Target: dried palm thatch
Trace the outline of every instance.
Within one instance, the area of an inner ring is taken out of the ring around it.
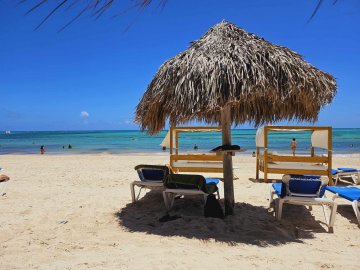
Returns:
[[[142,129],[146,129],[151,133],[156,133],[164,127],[167,118],[171,125],[178,125],[192,120],[203,121],[207,123],[220,123],[220,112],[226,105],[230,105],[233,124],[241,124],[247,122],[257,125],[285,120],[315,121],[322,106],[329,104],[332,100],[336,92],[336,82],[333,76],[312,66],[304,60],[302,56],[287,48],[275,45],[228,22],[223,21],[212,28],[200,39],[192,43],[188,49],[165,62],[158,70],[137,107],[135,119]]]
[[[78,11],[77,15],[70,20],[67,24],[62,27],[59,31],[63,30],[85,13],[89,13],[96,17],[96,18],[100,16],[106,11],[118,3],[123,3],[128,1],[125,0],[63,0],[56,0],[51,2],[52,6],[49,12],[38,25],[35,30],[39,28],[43,24],[55,13],[61,9],[70,10],[73,6],[80,5],[81,7]],[[137,8],[142,10],[157,1],[151,0],[130,0],[133,4],[131,7],[125,10],[121,11],[118,15]],[[20,5],[22,3],[35,2],[31,8],[29,9],[27,13],[31,13],[31,12],[49,4],[50,4],[50,0],[19,0]],[[318,0],[317,4],[315,8],[308,21],[309,22],[314,18],[323,3],[323,0]],[[167,1],[168,0],[157,0],[159,6],[164,7]],[[337,0],[333,0],[333,6],[339,1]]]
[[[77,19],[85,13],[89,13],[93,16],[97,18],[99,17],[106,11],[117,4],[121,4],[123,3],[130,2],[133,4],[125,10],[121,10],[121,12],[113,16],[120,15],[134,9],[142,10],[146,8],[155,1],[153,0],[134,0],[130,1],[120,0],[81,0],[83,1],[75,0],[57,0],[53,1],[43,0],[20,0],[19,3],[22,4],[27,3],[31,3],[36,2],[32,6],[27,12],[28,14],[42,7],[45,7],[49,9],[49,13],[42,19],[35,29],[36,30],[40,27],[53,15],[57,12],[62,9],[70,10],[75,6],[79,7],[78,8],[77,14],[66,24],[62,27],[59,31],[63,30],[71,24]],[[167,0],[158,0],[159,7],[163,7],[165,5]]]

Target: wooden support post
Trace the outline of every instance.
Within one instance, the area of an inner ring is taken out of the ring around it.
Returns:
[[[268,128],[266,125],[264,128],[264,182],[267,183],[268,181]]]
[[[175,147],[176,147],[175,151],[176,155],[178,155],[179,143],[178,135],[178,131],[176,129],[175,134],[175,142],[176,140]]]
[[[259,152],[259,147],[256,147],[256,179],[259,179],[259,162],[260,162],[258,158],[260,151]]]
[[[311,153],[310,151],[311,157],[314,157],[314,147],[311,147]]]
[[[173,129],[174,128],[170,127],[170,155],[174,154],[173,153]]]
[[[328,171],[329,185],[334,185],[332,177],[332,127],[329,127],[328,130]]]
[[[234,208],[235,202],[234,197],[233,176],[233,172],[232,157],[231,152],[223,152],[223,165],[224,187],[224,191],[225,211],[225,215],[234,215]],[[222,139],[222,145],[231,145],[231,109],[228,104],[221,112]]]

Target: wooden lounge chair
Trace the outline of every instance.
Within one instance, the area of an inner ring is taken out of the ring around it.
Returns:
[[[133,181],[130,185],[131,194],[132,198],[132,203],[139,199],[140,194],[142,189],[161,190],[165,189],[164,185],[164,181],[169,173],[169,168],[165,166],[157,165],[137,165],[135,168],[141,181]],[[139,192],[137,196],[135,196],[135,186],[140,188]]]
[[[351,202],[355,215],[360,227],[360,209],[359,211],[360,205],[360,188],[354,187],[327,187],[326,190],[332,193],[334,193],[334,195],[332,199],[334,200],[337,198],[342,198]]]
[[[325,219],[330,232],[334,225],[336,212],[337,208],[337,204],[332,200],[324,197],[325,189],[328,183],[327,177],[296,175],[284,175],[282,179],[282,183],[276,183],[271,185],[270,198],[270,205],[274,200],[273,198],[276,194],[275,205],[275,213],[277,220],[281,221],[283,206],[284,203],[299,205],[322,205]],[[330,207],[330,216],[328,216],[325,210],[325,206]]]

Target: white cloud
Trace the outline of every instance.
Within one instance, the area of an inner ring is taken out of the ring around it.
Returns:
[[[133,122],[129,120],[127,120],[126,119],[125,124],[131,124]]]
[[[89,117],[89,113],[86,111],[81,111],[80,116],[81,118],[86,119]]]

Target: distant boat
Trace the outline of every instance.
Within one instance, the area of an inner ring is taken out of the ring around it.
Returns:
[[[11,134],[11,131],[5,131],[5,134]]]

